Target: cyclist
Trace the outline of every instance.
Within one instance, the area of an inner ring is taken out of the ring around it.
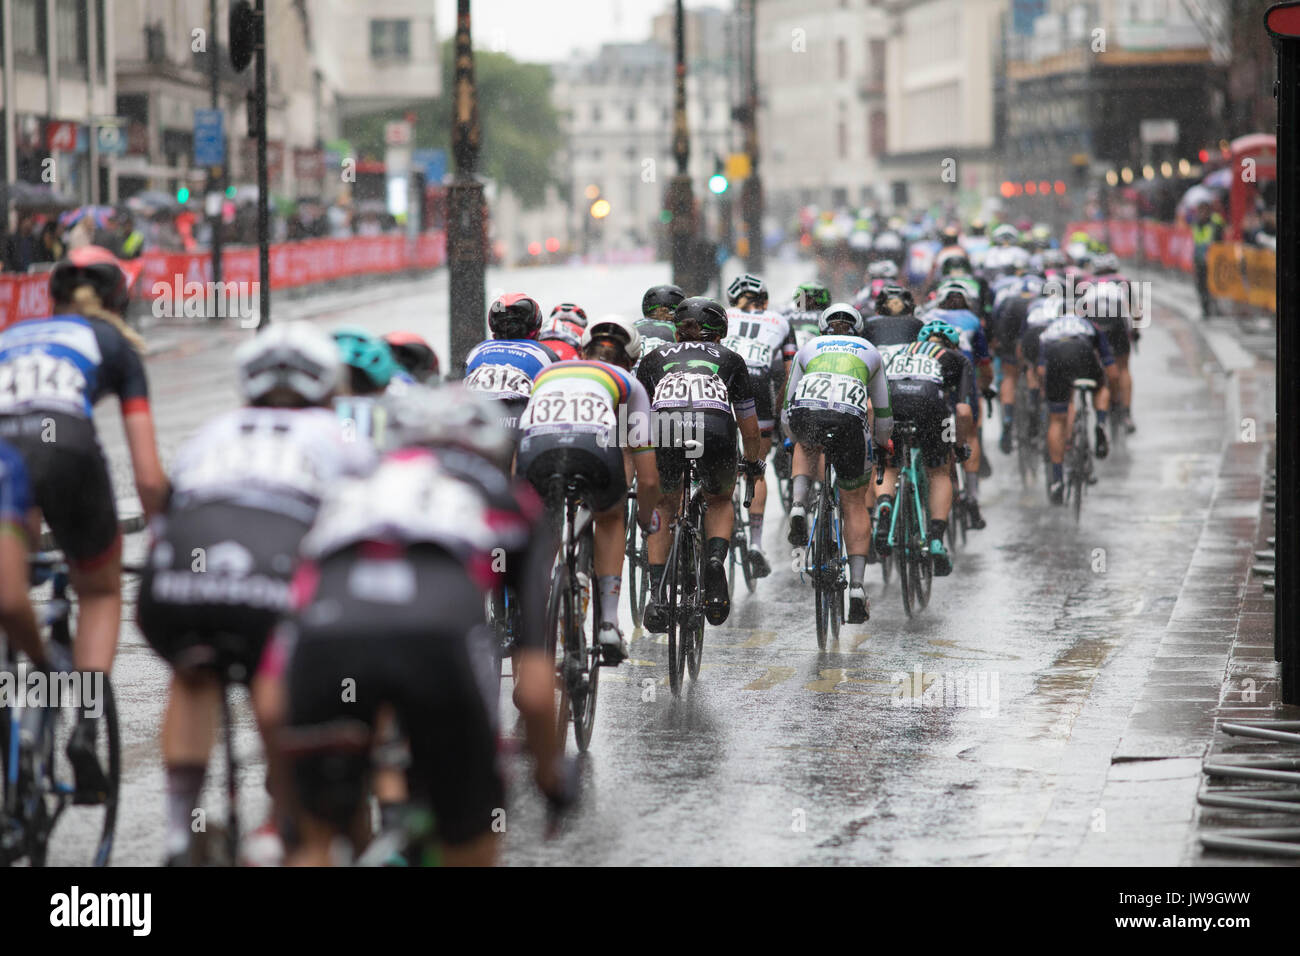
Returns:
[[[76,668],[83,671],[109,672],[116,652],[121,615],[121,542],[113,487],[93,421],[93,407],[110,392],[118,397],[138,495],[146,517],[152,518],[163,510],[168,484],[159,459],[140,339],[122,320],[129,303],[128,281],[121,265],[109,251],[90,245],[76,250],[53,267],[49,288],[54,315],[15,323],[0,333],[0,439],[10,442],[23,458],[35,500],[68,562],[70,582],[79,599],[74,652]],[[68,750],[81,796],[106,792],[106,782],[94,750],[99,718],[83,716],[71,734]]]
[[[868,316],[874,309],[875,299],[886,286],[897,284],[899,275],[898,266],[891,260],[881,260],[871,264],[867,271],[868,282],[854,295],[852,303],[864,316]]]
[[[746,472],[757,481],[765,468],[759,455],[760,431],[751,390],[753,381],[742,358],[719,343],[728,330],[728,315],[720,304],[703,296],[684,299],[674,313],[677,343],[658,347],[643,358],[637,376],[652,400],[652,414],[682,417],[683,423],[693,422],[695,439],[700,442],[696,471],[707,505],[704,520],[706,544],[703,578],[706,620],[716,627],[726,622],[730,606],[725,567],[734,528],[734,512],[731,501],[737,473],[736,436],[740,435]],[[658,531],[648,537],[651,589],[642,618],[648,632],[666,632],[669,612],[654,600],[661,583],[671,543],[669,527],[680,503],[688,450],[678,444],[661,443],[655,452],[663,490]]]
[[[410,331],[395,331],[384,336],[384,340],[389,347],[394,359],[402,370],[416,383],[430,385],[437,384],[441,378],[440,364],[436,353],[428,343],[418,334]]]
[[[982,460],[982,445],[980,432],[982,421],[981,393],[990,388],[992,380],[992,362],[981,321],[974,311],[978,306],[965,285],[957,281],[950,281],[941,285],[936,295],[935,307],[926,314],[926,319],[942,321],[955,326],[961,335],[960,349],[976,370],[976,389],[969,398],[974,416],[974,427],[968,438],[973,452],[963,465],[966,475],[966,498],[970,506],[972,527],[978,530],[987,526],[979,510],[979,483]]]
[[[658,285],[647,290],[642,299],[642,318],[635,323],[642,342],[642,357],[661,345],[674,343],[676,331],[673,318],[676,307],[686,297],[683,291],[677,285]]]
[[[538,341],[544,344],[553,351],[559,360],[568,360],[580,357],[581,350],[580,341],[587,324],[586,312],[580,307],[571,303],[561,303],[553,308],[538,336]]]
[[[721,344],[742,357],[748,369],[760,432],[760,443],[757,460],[765,462],[771,448],[776,415],[775,407],[777,391],[783,392],[791,361],[797,349],[790,323],[784,315],[767,308],[768,295],[765,285],[756,277],[746,274],[734,280],[728,290],[729,299],[741,308],[728,310],[728,332]],[[762,531],[767,495],[766,482],[755,485],[749,513],[750,558],[756,578],[770,575],[771,568],[762,550]]]
[[[26,467],[20,454],[8,443],[0,441],[0,628],[16,650],[26,653],[38,670],[48,670],[51,665],[41,641],[34,612],[28,594],[29,581],[27,524],[31,507],[31,491],[28,483]]]
[[[993,353],[1000,363],[1002,377],[999,394],[1002,422],[1000,449],[1006,455],[1012,451],[1015,409],[1015,396],[1020,370],[1017,360],[1017,350],[1021,333],[1032,305],[1040,299],[1045,284],[1041,276],[1027,275],[1018,279],[1001,293],[994,306],[991,329]]]
[[[1114,375],[1115,361],[1106,338],[1092,322],[1078,315],[1067,312],[1049,323],[1039,335],[1038,375],[1043,385],[1049,416],[1047,443],[1051,466],[1049,496],[1053,504],[1062,504],[1064,500],[1063,463],[1066,443],[1074,415],[1071,399],[1073,381],[1080,378],[1091,379],[1097,383],[1094,402],[1096,413],[1095,439],[1097,459],[1105,459],[1108,454],[1108,442],[1105,430],[1111,391],[1108,379]]]
[[[866,324],[858,311],[844,302],[828,306],[820,320],[822,335],[803,346],[796,356],[786,389],[782,415],[796,440],[789,540],[797,548],[807,544],[807,500],[818,452],[824,452],[836,470],[841,496],[845,543],[850,563],[849,623],[860,623],[869,619],[869,606],[863,584],[871,535],[870,494],[871,489],[869,419],[873,414],[875,441],[886,448],[892,427],[889,391],[881,355],[863,336]],[[823,447],[822,440],[829,429],[835,438]]]
[[[636,474],[638,523],[647,534],[651,530],[660,483],[649,435],[651,409],[645,388],[629,371],[641,355],[641,339],[632,320],[610,315],[590,323],[582,336],[583,359],[553,364],[540,372],[533,384],[532,396],[519,421],[522,434],[516,470],[545,495],[553,475],[579,475],[586,480],[587,504],[595,514],[593,566],[600,595],[601,620],[597,635],[604,665],[616,666],[626,658],[628,649],[617,620],[626,535],[625,514],[629,475]]]
[[[300,542],[311,525],[321,498],[338,478],[367,471],[374,459],[369,442],[348,441],[328,407],[342,376],[338,349],[330,337],[307,321],[274,325],[238,348],[235,357],[246,407],[217,416],[179,450],[172,471],[172,494],[167,510],[152,526],[152,546],[139,591],[138,624],[148,643],[174,668],[161,732],[167,797],[165,854],[170,863],[183,862],[189,850],[193,812],[199,800],[217,722],[222,688],[215,672],[183,666],[197,652],[234,666],[237,679],[250,680],[271,629],[289,608],[289,580]]]
[[[792,303],[784,313],[794,333],[797,346],[801,347],[810,339],[819,334],[818,324],[822,311],[831,304],[831,296],[828,288],[820,282],[812,281],[801,283],[795,290]]]
[[[336,414],[342,422],[344,436],[346,440],[364,439],[376,445],[383,444],[386,415],[381,399],[400,368],[389,346],[384,340],[362,328],[347,327],[334,330],[333,338],[344,367],[344,375],[333,403]]]
[[[508,477],[514,440],[498,423],[499,409],[456,384],[432,390],[411,389],[389,398],[391,450],[368,476],[339,483],[323,502],[314,525],[302,543],[302,561],[293,580],[294,613],[277,631],[262,661],[260,676],[277,682],[285,696],[282,741],[347,719],[374,728],[385,710],[393,711],[411,752],[405,778],[411,803],[434,812],[443,864],[491,864],[495,859],[494,811],[506,804],[496,756],[497,688],[492,637],[482,615],[487,594],[508,583],[521,601],[517,702],[524,719],[538,786],[553,800],[565,790],[554,730],[554,660],[546,660],[544,627],[548,544],[533,528],[541,506],[531,491]],[[347,833],[366,802],[364,785],[371,756],[368,748],[351,758],[335,753],[300,754],[291,760],[293,794],[300,810],[295,864],[329,863],[333,839]]]
[[[919,447],[927,474],[929,525],[926,531],[929,537],[928,549],[936,576],[945,576],[951,572],[951,560],[943,543],[952,503],[953,487],[950,472],[954,444],[960,451],[959,458],[970,453],[967,441],[973,429],[973,412],[970,406],[973,372],[971,365],[959,349],[960,333],[952,324],[933,319],[922,327],[912,345],[892,354],[887,369],[891,405],[895,423],[910,422],[916,424]],[[902,461],[896,456],[890,461],[878,492],[875,543],[878,553],[889,554],[888,540],[897,478]]]
[[[501,403],[504,407],[502,424],[518,436],[518,418],[527,404],[534,378],[546,366],[558,360],[555,352],[537,341],[542,325],[541,309],[535,299],[520,293],[510,293],[497,298],[489,308],[488,323],[492,338],[474,347],[467,356],[465,387]]]
[[[915,305],[911,293],[904,287],[897,285],[887,285],[875,296],[874,309],[876,314],[866,317],[864,336],[879,352],[886,361],[891,354],[915,342],[917,334],[925,323],[914,315]]]
[[[1127,281],[1117,276],[1113,280],[1109,273],[1101,279],[1097,279],[1081,298],[1079,305],[1079,314],[1091,320],[1103,332],[1115,360],[1115,377],[1114,414],[1130,435],[1137,429],[1131,417],[1132,377],[1130,366],[1130,352],[1139,334],[1133,326],[1132,306]]]

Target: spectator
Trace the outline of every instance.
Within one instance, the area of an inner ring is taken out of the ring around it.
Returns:
[[[1205,200],[1197,204],[1192,230],[1197,293],[1200,300],[1203,318],[1209,318],[1216,309],[1208,288],[1208,252],[1211,245],[1221,240],[1225,221]]]
[[[63,258],[64,247],[59,235],[59,228],[56,220],[50,219],[44,222],[41,230],[34,262],[56,262]]]
[[[25,273],[35,259],[37,242],[34,232],[35,224],[33,215],[25,215],[20,217],[17,231],[9,235],[4,252],[4,266],[7,271]]]

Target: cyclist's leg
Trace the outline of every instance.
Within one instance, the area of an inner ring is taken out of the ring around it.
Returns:
[[[795,408],[790,411],[789,422],[791,433],[795,441],[792,469],[792,502],[788,540],[795,547],[801,547],[807,544],[807,516],[808,500],[815,474],[821,473],[820,449],[808,443],[813,437],[814,423],[817,417],[816,412],[809,409]]]
[[[773,443],[773,431],[776,424],[773,386],[770,373],[755,375],[751,373],[751,387],[756,397],[756,411],[760,433],[758,461],[766,461]],[[751,553],[756,575],[762,577],[770,574],[770,566],[762,551],[762,531],[767,499],[767,481],[755,483],[748,517]]]
[[[729,617],[730,602],[726,574],[726,566],[734,525],[734,510],[731,501],[735,487],[738,460],[735,423],[729,416],[705,415],[704,420],[703,452],[697,463],[697,472],[708,507],[704,519],[705,544],[704,583],[707,621],[717,627]]]
[[[840,420],[833,448],[827,448],[827,458],[836,471],[836,481],[839,487],[842,535],[849,566],[849,623],[861,623],[869,619],[869,603],[866,596],[864,581],[871,536],[871,497],[873,476],[868,455],[866,424],[849,415],[837,415]]]
[[[1049,483],[1049,491],[1053,502],[1058,503],[1063,500],[1064,462],[1066,443],[1073,421],[1071,397],[1071,367],[1062,346],[1068,343],[1049,343],[1040,350],[1038,374],[1043,386],[1049,419],[1047,445],[1051,471]]]
[[[663,607],[657,599],[671,545],[671,526],[680,506],[686,466],[685,449],[681,447],[660,445],[655,448],[656,463],[663,495],[656,507],[659,517],[659,529],[646,537],[650,586],[642,616],[643,625],[647,632],[664,633],[669,625],[668,608]]]

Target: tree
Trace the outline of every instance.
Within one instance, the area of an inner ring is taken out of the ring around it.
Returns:
[[[551,166],[561,143],[559,117],[551,101],[552,75],[547,65],[520,63],[506,54],[476,49],[474,60],[481,130],[480,171],[514,193],[526,208],[542,204],[548,186],[560,183]],[[344,136],[351,141],[359,158],[382,158],[384,151],[384,124],[409,113],[415,116],[414,141],[416,148],[444,148],[450,157],[452,95],[454,90],[454,42],[446,40],[441,51],[443,95],[345,121]]]

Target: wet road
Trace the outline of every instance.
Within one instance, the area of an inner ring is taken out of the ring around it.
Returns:
[[[596,731],[583,770],[583,804],[554,839],[542,841],[543,812],[524,757],[510,756],[511,796],[506,815],[505,862],[513,864],[1069,863],[1088,830],[1107,767],[1176,599],[1208,505],[1224,427],[1222,388],[1206,371],[1197,338],[1161,306],[1156,288],[1157,317],[1134,360],[1138,430],[1124,452],[1101,464],[1078,529],[1063,509],[1049,509],[1040,487],[1023,492],[1012,460],[992,448],[994,475],[980,489],[988,529],[973,533],[948,579],[936,579],[930,606],[914,621],[904,617],[896,579],[882,591],[878,568],[869,568],[870,623],[844,627],[836,646],[817,652],[811,591],[791,572],[781,505],[771,495],[763,543],[775,569],[750,597],[739,584],[729,622],[707,630],[701,678],[675,700],[667,688],[665,639],[634,634],[631,662],[602,674]],[[115,863],[149,865],[160,862],[163,797],[158,740],[168,672],[128,622],[114,672],[126,744],[123,805]],[[164,460],[206,418],[236,402],[229,352],[245,333],[223,330],[186,338],[148,363]],[[446,276],[429,281],[277,306],[277,318],[310,314],[327,326],[358,322],[378,331],[407,327],[427,332],[446,360]],[[591,315],[634,311],[645,286],[668,279],[665,265],[489,272],[489,288],[529,290],[547,307],[562,299],[577,299]],[[240,708],[244,818],[258,823],[264,811],[259,748],[247,711]],[[106,403],[98,415],[121,495],[131,494],[115,408]],[[806,276],[797,264],[773,264],[768,279],[779,294]],[[222,816],[220,759],[204,807]],[[514,723],[508,697],[502,699],[504,726]]]

